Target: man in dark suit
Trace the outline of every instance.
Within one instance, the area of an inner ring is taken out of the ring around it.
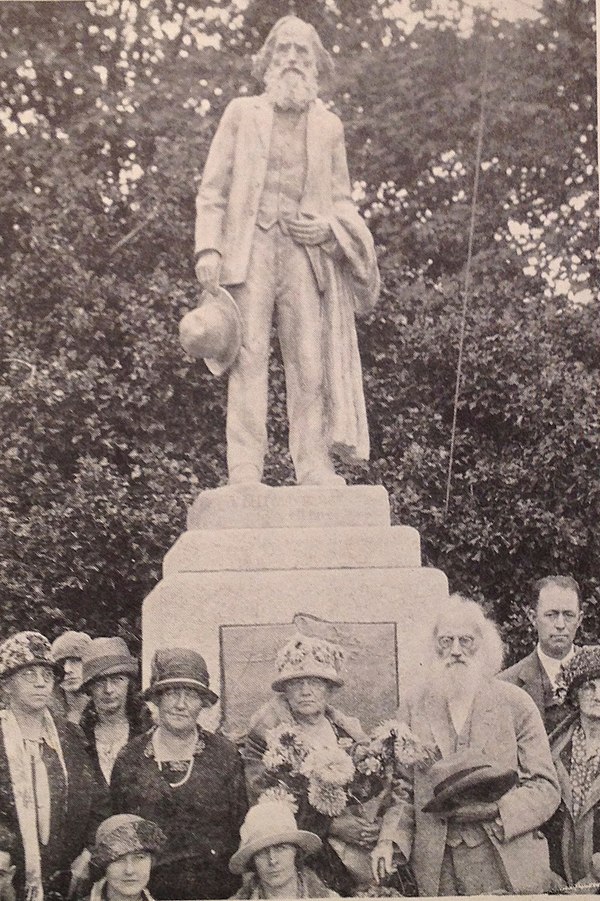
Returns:
[[[548,576],[535,582],[533,598],[535,605],[529,612],[529,617],[537,632],[538,642],[534,651],[511,667],[499,674],[499,678],[517,685],[527,691],[539,709],[549,734],[566,715],[565,709],[559,704],[554,695],[555,683],[562,664],[566,664],[574,654],[574,639],[582,618],[581,592],[578,584],[571,576]]]

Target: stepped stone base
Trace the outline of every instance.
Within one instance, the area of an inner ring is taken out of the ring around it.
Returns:
[[[201,493],[189,511],[187,530],[164,557],[164,578],[143,602],[143,684],[149,682],[149,662],[157,646],[196,647],[206,658],[213,686],[224,702],[212,712],[212,726],[221,718],[230,733],[243,731],[244,721],[269,694],[276,650],[298,629],[338,640],[349,649],[349,678],[341,706],[363,719],[375,721],[393,713],[400,688],[426,660],[431,623],[449,593],[445,574],[421,566],[419,535],[413,528],[390,526],[388,495],[382,487],[363,486],[326,489],[294,487],[234,486]]]

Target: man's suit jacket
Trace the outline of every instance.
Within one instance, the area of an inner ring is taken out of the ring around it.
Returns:
[[[536,650],[499,674],[498,678],[518,686],[526,691],[535,703],[542,716],[547,732],[551,732],[566,715],[566,711],[556,705],[556,709],[546,707],[546,691],[550,690],[550,683]]]
[[[501,858],[514,893],[535,893],[544,890],[549,868],[547,842],[537,830],[558,808],[560,793],[547,738],[539,712],[523,689],[494,679],[482,684],[475,698],[471,718],[469,747],[479,750],[500,765],[516,769],[519,774],[519,783],[498,801],[499,812],[504,834],[504,842],[496,840],[489,824],[483,826]],[[447,834],[447,822],[434,813],[424,813],[422,809],[434,794],[429,772],[415,771],[398,825],[401,838],[400,850],[411,860],[421,895],[437,896]],[[454,746],[448,723],[446,702],[427,684],[401,705],[398,717],[407,723],[421,740],[436,745],[443,757],[450,755]]]
[[[222,255],[221,285],[241,285],[246,278],[255,224],[266,175],[273,118],[273,105],[264,95],[236,98],[227,106],[211,145],[197,197],[195,252],[211,249],[217,250]],[[378,296],[379,277],[371,234],[355,207],[352,197],[346,157],[343,127],[340,119],[318,100],[309,105],[307,116],[307,169],[304,190],[299,213],[326,217],[344,254],[351,257],[353,264],[363,269],[367,289],[359,302],[365,310],[373,306]]]

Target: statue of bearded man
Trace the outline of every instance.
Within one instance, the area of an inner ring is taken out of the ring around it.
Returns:
[[[267,443],[267,399],[270,338],[274,309],[285,371],[290,450],[298,484],[334,487],[345,484],[332,465],[333,452],[351,459],[368,459],[369,442],[354,315],[371,310],[379,294],[379,276],[372,237],[352,202],[342,123],[318,98],[319,83],[332,75],[333,65],[314,28],[295,16],[285,16],[276,23],[254,61],[254,75],[266,85],[263,95],[237,98],[227,106],[210,148],[197,198],[196,239],[196,275],[204,290],[217,294],[220,285],[226,287],[236,301],[242,320],[242,345],[229,373],[227,417],[227,458],[230,484],[261,482]]]

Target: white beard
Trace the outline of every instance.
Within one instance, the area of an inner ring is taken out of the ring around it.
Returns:
[[[275,107],[281,110],[291,110],[300,112],[306,109],[310,102],[314,101],[318,95],[318,86],[316,72],[312,67],[301,73],[293,71],[282,74],[282,67],[271,62],[265,74],[265,87],[267,96],[273,101]]]
[[[436,690],[442,698],[451,702],[459,699],[472,700],[485,677],[484,669],[478,660],[471,658],[467,664],[455,664],[447,667],[447,661],[436,660],[433,667],[432,680]]]

